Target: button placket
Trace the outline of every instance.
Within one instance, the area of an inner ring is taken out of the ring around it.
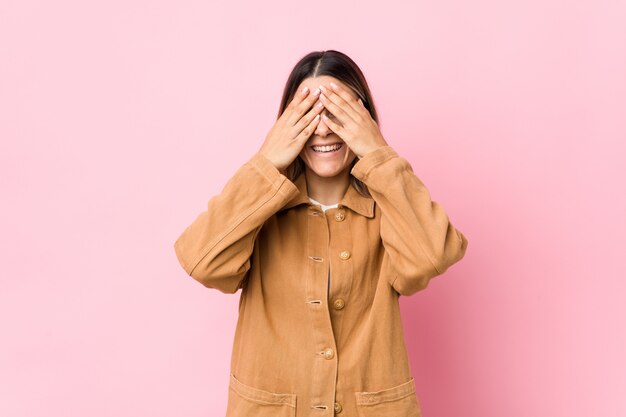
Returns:
[[[354,266],[350,251],[353,247],[353,238],[352,233],[354,217],[352,212],[346,207],[340,204],[334,211],[328,211],[328,225],[330,229],[329,256],[326,260],[329,262],[332,275],[332,283],[328,302],[334,335],[335,335],[335,354],[339,356],[339,352],[344,342],[343,340],[346,336],[342,332],[343,322],[346,312],[345,312],[354,280]]]
[[[309,328],[315,345],[315,354],[319,355],[318,360],[311,373],[310,407],[320,410],[325,409],[333,409],[333,399],[336,392],[337,368],[338,364],[335,337],[329,312],[330,302],[322,304],[321,300],[326,300],[328,295],[328,277],[331,263],[329,250],[330,246],[330,226],[328,220],[332,221],[333,217],[324,215],[318,207],[311,207],[308,212],[307,221],[307,265],[305,286],[307,309],[310,320]]]

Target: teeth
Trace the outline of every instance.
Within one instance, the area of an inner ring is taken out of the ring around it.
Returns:
[[[327,152],[337,150],[343,145],[341,144],[335,144],[337,145],[325,146],[313,146],[313,150],[317,152]]]

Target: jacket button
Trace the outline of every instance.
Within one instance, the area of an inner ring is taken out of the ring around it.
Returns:
[[[345,219],[345,215],[343,211],[337,211],[335,215],[335,220],[339,222],[343,221]]]
[[[340,413],[342,411],[342,407],[340,403],[339,402],[335,402],[334,405],[334,412],[336,413]]]
[[[322,354],[325,358],[326,359],[332,359],[334,356],[334,352],[332,348],[328,348],[324,350],[323,349]]]
[[[348,251],[342,251],[339,255],[341,259],[346,260],[349,258],[350,258],[350,252]]]
[[[342,309],[345,305],[345,303],[343,299],[339,298],[334,301],[333,305],[336,310],[338,310]]]

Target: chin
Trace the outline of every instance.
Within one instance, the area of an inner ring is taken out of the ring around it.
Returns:
[[[320,177],[322,177],[329,178],[334,177],[340,174],[344,171],[346,167],[342,167],[338,169],[336,168],[320,167],[316,167],[308,166],[308,169],[313,173]]]

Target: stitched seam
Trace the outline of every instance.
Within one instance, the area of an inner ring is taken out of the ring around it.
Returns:
[[[232,227],[228,229],[221,235],[216,238],[215,242],[210,245],[208,245],[208,249],[205,250],[194,263],[192,263],[193,266],[190,272],[190,276],[199,264],[209,253],[212,249],[216,246],[246,219],[256,212],[259,209],[269,201],[273,199],[280,191],[283,183],[281,183],[278,188],[275,188],[273,194],[270,194],[270,197],[265,200],[262,200],[260,203],[247,213],[242,214],[234,223]]]
[[[363,175],[363,182],[367,179],[369,175],[371,170],[385,162],[391,159],[400,157],[400,155],[390,153],[388,154],[384,154],[381,159],[372,161],[372,165],[368,167],[366,167],[367,169],[362,171]]]
[[[260,231],[262,227],[263,226],[260,226],[255,229],[251,242],[249,249],[249,253],[252,254],[254,249],[255,241],[256,243],[256,238]],[[237,284],[235,291],[241,287],[242,282],[246,279],[246,275],[250,273],[249,269]],[[250,269],[251,269],[252,268],[252,264],[251,264],[250,264]],[[249,257],[250,262],[251,263],[252,259],[250,258]]]
[[[265,171],[264,166],[261,165],[261,163],[254,162],[250,162],[250,166],[251,165],[268,180],[268,182],[272,183],[272,186],[274,186],[275,179],[273,180]],[[281,188],[280,187],[286,178],[285,176],[284,178],[280,178],[281,181],[277,188]]]
[[[270,395],[274,396],[280,396],[276,401],[265,400],[251,396],[246,393],[244,393],[245,389],[241,390],[240,388],[233,386],[230,388],[237,392],[237,394],[246,399],[250,401],[263,404],[274,405],[281,406],[279,405],[284,405],[292,407],[296,407],[292,403],[292,394],[279,394],[269,393]],[[283,401],[283,399],[288,401],[290,402]]]
[[[437,273],[439,275],[441,275],[440,267],[439,269],[436,264],[434,255],[427,251],[425,249],[421,242],[418,239],[417,243],[422,252],[426,257]],[[368,169],[367,173],[363,179],[366,180],[369,174],[372,169],[387,161],[391,159],[398,158],[403,159],[402,163],[411,169],[410,163],[406,159],[402,158],[398,155],[391,155],[391,157],[385,159],[373,166]],[[421,228],[423,232],[423,228],[419,227]]]
[[[400,156],[391,155],[387,155],[384,159],[377,161],[375,161],[374,165],[370,166],[364,173],[364,180],[365,178],[366,180],[370,173],[370,171],[382,164],[392,159],[397,158]]]
[[[398,401],[414,394],[414,391],[410,391],[412,392],[407,392],[396,397],[388,398],[383,398],[378,401],[374,402],[369,402],[360,400],[356,402],[358,405],[367,406],[374,406],[383,403],[387,402]]]
[[[420,248],[422,252],[427,258],[439,276],[441,273],[439,269],[436,265],[434,260],[434,256],[424,249],[424,247],[421,242],[418,241],[418,245]]]
[[[395,291],[394,284],[396,281],[398,277],[397,273],[393,279],[392,279],[390,283],[391,286]]]
[[[417,244],[421,251],[422,252],[438,274],[440,275],[441,273],[437,267],[434,261],[434,256],[432,256],[429,252],[425,250],[423,245],[422,244],[419,240],[417,240]],[[423,229],[420,224],[420,228],[423,230]]]
[[[355,392],[357,404],[362,405],[374,405],[386,402],[399,400],[415,393],[415,387],[412,379],[398,386],[380,391],[368,392]]]
[[[418,240],[417,242],[422,252],[426,257],[437,273],[439,276],[441,273],[439,269],[436,265],[434,260],[434,256],[429,252],[424,249],[424,247],[420,241]]]

